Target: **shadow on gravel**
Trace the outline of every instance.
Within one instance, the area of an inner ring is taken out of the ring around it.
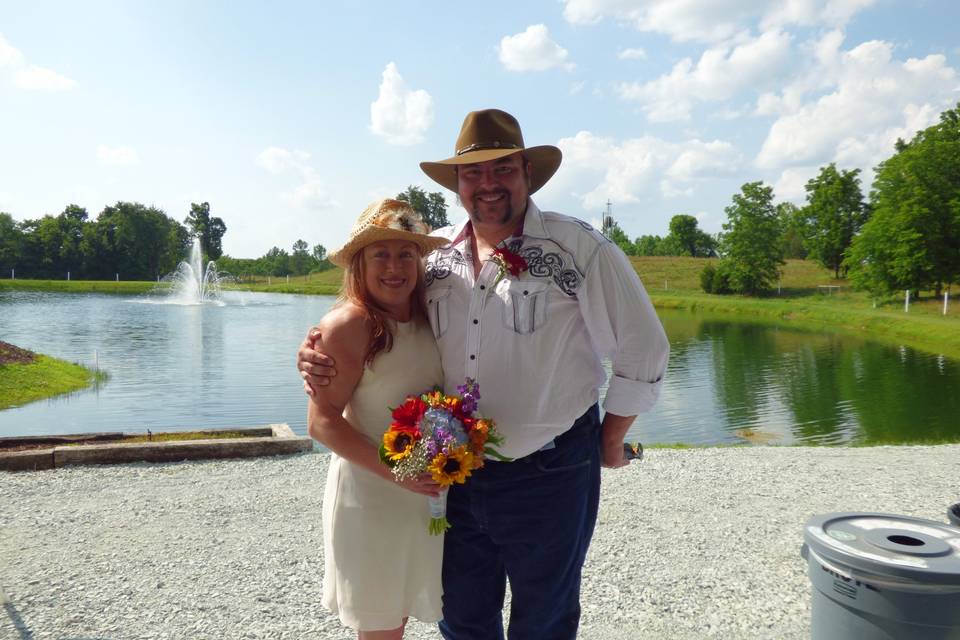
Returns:
[[[19,640],[31,640],[35,637],[33,634],[23,621],[19,614],[19,613],[11,602],[7,601],[3,605],[5,611],[19,634]]]

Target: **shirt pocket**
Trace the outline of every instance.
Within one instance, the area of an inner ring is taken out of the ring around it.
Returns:
[[[503,291],[504,295],[503,322],[506,327],[521,335],[531,334],[542,328],[546,324],[549,283],[509,280]]]
[[[429,319],[435,338],[439,339],[445,334],[449,326],[449,306],[452,287],[439,287],[433,286],[427,292],[427,308]]]

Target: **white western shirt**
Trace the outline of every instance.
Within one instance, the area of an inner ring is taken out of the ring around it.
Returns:
[[[669,343],[643,286],[625,255],[617,246],[581,220],[552,212],[542,212],[529,199],[521,236],[508,238],[503,245],[526,260],[529,268],[518,277],[507,274],[497,283],[498,266],[488,260],[475,279],[467,222],[434,231],[452,243],[430,254],[426,262],[427,304],[430,320],[439,347],[448,394],[469,377],[477,381],[480,390],[479,415],[493,419],[506,442],[500,452],[515,459],[536,451],[569,428],[599,397],[599,388],[607,378],[600,360],[610,358],[613,371],[603,409],[626,417],[649,410],[657,400],[669,353]]]

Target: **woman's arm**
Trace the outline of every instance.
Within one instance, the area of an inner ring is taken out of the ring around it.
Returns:
[[[390,482],[395,482],[408,490],[426,495],[437,495],[439,487],[427,477],[397,482],[391,471],[380,462],[378,447],[346,421],[342,415],[362,376],[365,355],[369,341],[369,327],[362,311],[350,305],[345,305],[332,311],[324,317],[319,326],[324,337],[324,351],[336,360],[338,367],[338,375],[330,380],[330,384],[318,388],[308,401],[308,432],[310,436],[341,457]]]

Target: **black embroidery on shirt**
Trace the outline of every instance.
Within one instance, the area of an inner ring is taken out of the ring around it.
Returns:
[[[568,296],[574,296],[584,277],[575,269],[567,268],[563,257],[559,253],[551,252],[545,253],[541,246],[531,246],[521,247],[522,240],[518,240],[515,244],[511,242],[507,247],[512,251],[518,254],[526,260],[529,274],[534,277],[543,278],[552,278],[556,285]]]
[[[425,284],[429,287],[434,280],[441,280],[447,278],[452,272],[454,266],[465,266],[466,262],[461,253],[451,247],[443,248],[433,253],[428,259],[425,269]]]

